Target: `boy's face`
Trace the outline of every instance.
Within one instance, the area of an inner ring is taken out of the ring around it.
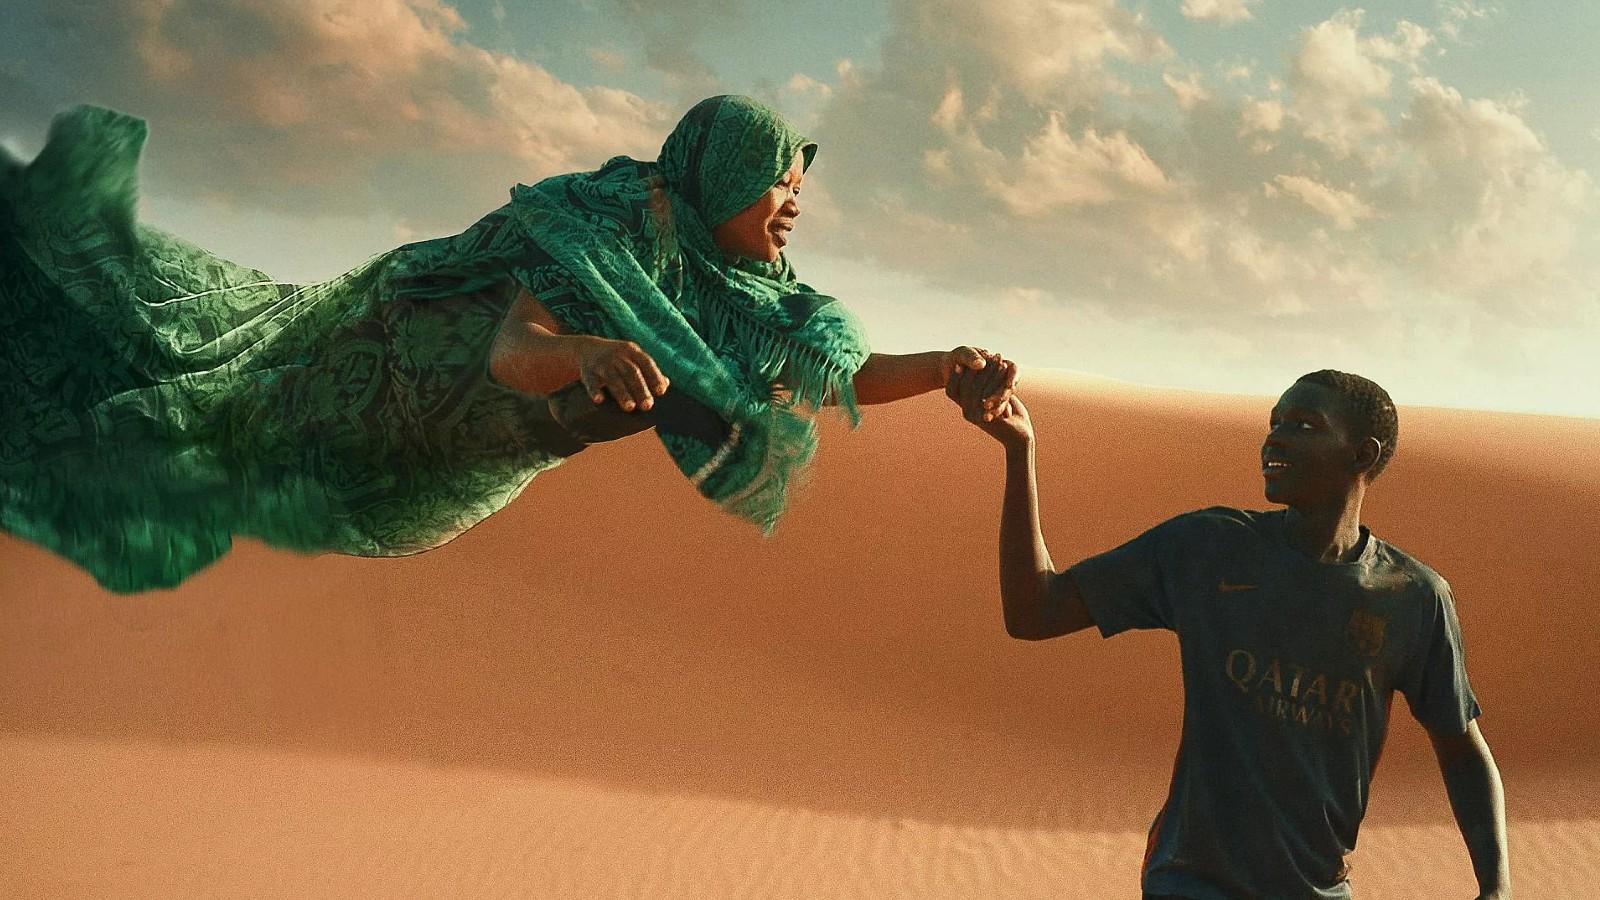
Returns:
[[[1267,501],[1298,507],[1311,507],[1342,504],[1365,470],[1357,461],[1362,437],[1352,433],[1342,399],[1329,388],[1315,383],[1297,382],[1283,394],[1271,412],[1270,429],[1260,452]]]

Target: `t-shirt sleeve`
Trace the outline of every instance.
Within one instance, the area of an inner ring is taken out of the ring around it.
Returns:
[[[1083,560],[1067,569],[1103,638],[1131,629],[1174,628],[1173,608],[1164,571],[1182,528],[1183,516],[1160,524],[1118,547]]]
[[[1453,598],[1447,586],[1441,584],[1434,592],[1433,603],[1418,650],[1410,661],[1400,687],[1415,717],[1428,731],[1443,734],[1460,734],[1481,711],[1467,677],[1463,640]]]

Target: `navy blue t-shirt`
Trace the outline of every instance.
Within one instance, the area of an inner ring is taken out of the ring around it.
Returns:
[[[1415,717],[1431,732],[1459,735],[1480,712],[1467,678],[1460,629],[1448,584],[1435,571],[1363,530],[1360,558],[1348,563],[1318,563],[1286,543],[1283,511],[1255,512],[1216,507],[1175,517],[1114,550],[1084,560],[1069,570],[1103,637],[1136,628],[1169,628],[1179,639],[1185,700],[1183,731],[1168,800],[1154,822],[1143,877],[1144,891],[1202,900],[1252,898],[1349,898],[1345,857],[1355,846],[1372,776],[1385,738],[1393,691],[1403,693]]]

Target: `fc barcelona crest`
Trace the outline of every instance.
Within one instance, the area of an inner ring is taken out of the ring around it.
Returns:
[[[1347,626],[1347,634],[1359,653],[1367,657],[1378,657],[1383,647],[1387,620],[1382,617],[1358,608],[1353,614]]]

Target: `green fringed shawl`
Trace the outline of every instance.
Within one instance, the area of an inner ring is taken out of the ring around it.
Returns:
[[[814,408],[835,401],[856,417],[850,378],[868,354],[858,323],[840,304],[797,282],[786,261],[770,265],[725,260],[709,231],[772,186],[807,142],[773,112],[747,98],[719,97],[698,104],[676,127],[655,164],[616,158],[596,172],[562,176],[513,190],[512,201],[459,235],[400,247],[328,282],[304,286],[281,283],[135,220],[136,165],[145,134],[141,120],[85,106],[57,118],[45,150],[27,167],[0,153],[0,526],[74,560],[113,591],[173,586],[227,551],[235,534],[302,551],[399,556],[444,544],[516,497],[533,476],[576,449],[550,422],[542,399],[507,389],[487,377],[489,349],[520,282],[573,331],[636,341],[656,358],[674,386],[716,413],[726,426],[718,440],[662,427],[657,433],[678,465],[711,501],[770,530],[815,445]]]

